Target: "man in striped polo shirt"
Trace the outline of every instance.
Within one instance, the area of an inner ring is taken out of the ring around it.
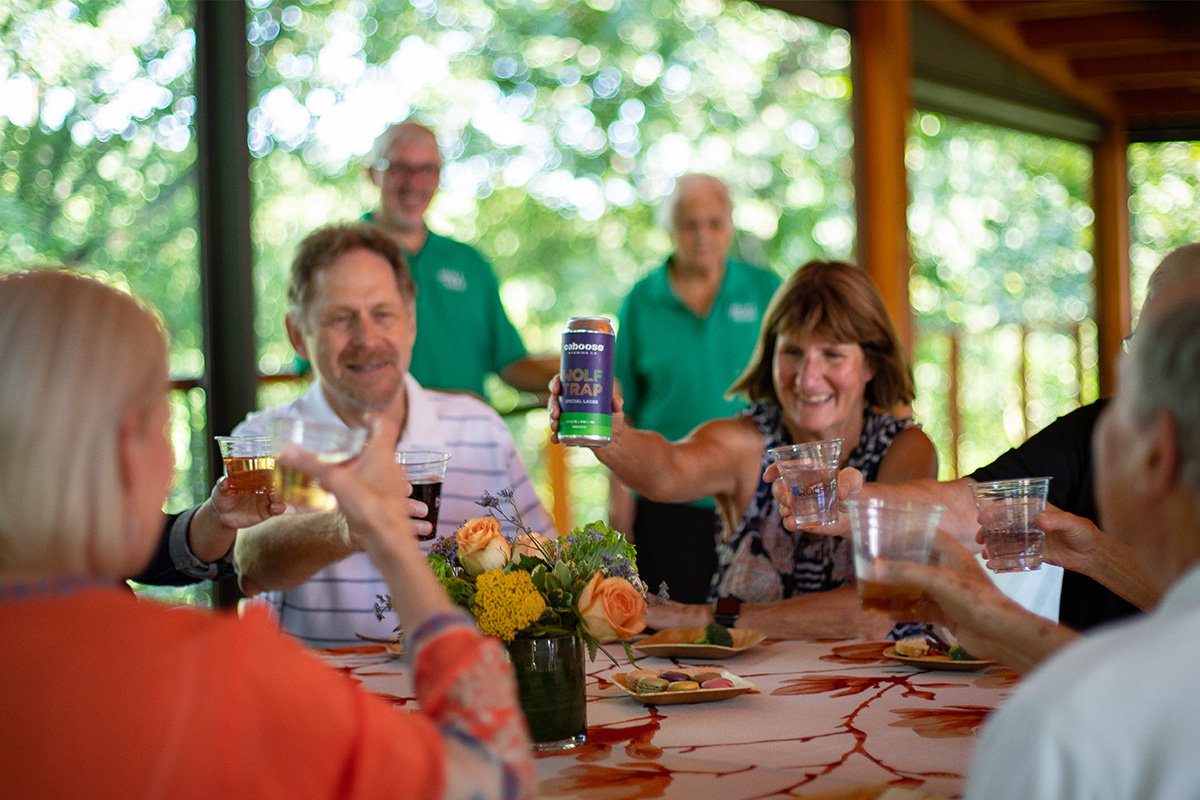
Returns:
[[[416,329],[415,286],[399,246],[377,227],[362,222],[325,227],[309,235],[300,245],[292,265],[288,294],[287,331],[296,353],[312,363],[316,381],[299,399],[279,407],[251,414],[234,430],[235,435],[266,434],[269,420],[283,416],[362,428],[371,412],[398,419],[401,433],[396,450],[441,450],[451,454],[444,480],[437,535],[451,535],[465,519],[485,514],[475,503],[483,493],[512,489],[517,510],[532,530],[554,536],[553,523],[535,492],[506,425],[495,411],[473,396],[425,390],[408,372]],[[281,626],[317,648],[358,643],[357,634],[374,637],[391,636],[395,618],[375,619],[376,595],[387,593],[382,579],[365,554],[354,549],[353,536],[336,513],[283,514],[239,533],[234,553],[242,587],[251,596],[265,591],[277,610]],[[413,517],[425,514],[424,504],[409,500]],[[428,533],[428,523],[420,522],[417,533]]]

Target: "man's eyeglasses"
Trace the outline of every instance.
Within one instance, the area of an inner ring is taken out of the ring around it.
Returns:
[[[379,159],[373,165],[374,169],[392,176],[408,176],[434,178],[440,174],[440,165],[435,163],[416,164],[401,162],[393,162],[386,159]]]

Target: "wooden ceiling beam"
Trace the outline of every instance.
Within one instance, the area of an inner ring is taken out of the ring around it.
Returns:
[[[1033,50],[1055,50],[1066,54],[1082,51],[1094,52],[1107,47],[1133,45],[1155,47],[1165,41],[1180,40],[1186,33],[1157,16],[1143,11],[1021,22],[1015,23],[1022,38]]]
[[[1074,73],[1079,79],[1103,86],[1111,91],[1138,88],[1165,88],[1174,86],[1181,87],[1200,85],[1200,49],[1186,51],[1166,52],[1075,60],[1072,64]]]
[[[1109,13],[1117,13],[1137,10],[1142,4],[1133,0],[1109,0],[1100,4],[1094,0],[966,0],[967,5],[977,14],[994,19],[1012,22],[1027,20],[1088,16]]]
[[[1115,99],[1131,122],[1183,120],[1194,120],[1200,117],[1200,86],[1193,88],[1150,89],[1117,93]]]
[[[1008,58],[1071,99],[1110,119],[1118,115],[1118,109],[1109,94],[1076,78],[1068,61],[1060,55],[1041,53],[1030,47],[1017,30],[1016,26],[1002,20],[988,20],[974,12],[965,0],[923,0],[923,5],[961,28],[974,37]]]

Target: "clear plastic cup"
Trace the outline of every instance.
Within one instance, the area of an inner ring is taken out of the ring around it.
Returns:
[[[838,486],[837,482],[842,438],[823,441],[790,445],[774,448],[769,451],[777,464],[782,480],[792,491],[793,497],[792,506],[793,516],[798,526],[808,528],[831,524],[838,520],[837,492]]]
[[[878,561],[905,561],[924,564],[929,562],[932,544],[944,507],[930,504],[869,498],[844,502],[852,533],[856,578],[863,610],[903,617],[911,616],[915,622],[916,610],[923,593],[917,588],[887,584],[875,579]]]
[[[451,455],[440,451],[401,451],[396,454],[396,461],[403,466],[406,478],[413,488],[412,497],[426,504],[429,510],[425,517],[421,518],[433,525],[430,533],[416,536],[421,540],[433,539],[436,534],[441,491],[446,467]]]
[[[1043,560],[1044,532],[1036,526],[1036,519],[1045,509],[1050,477],[1040,477],[976,483],[970,487],[976,503],[978,519],[983,531],[991,569],[1000,573],[1039,570]]]
[[[331,463],[345,462],[358,454],[366,440],[367,430],[290,418],[278,418],[270,421],[269,427],[273,453],[277,455],[288,444],[294,445],[310,453],[322,462]],[[302,511],[333,511],[338,507],[335,496],[321,487],[317,480],[294,469],[276,463],[275,468],[275,488],[280,499]]]
[[[270,436],[217,436],[215,438],[219,446],[230,493],[237,495],[268,494],[274,489],[274,460]]]

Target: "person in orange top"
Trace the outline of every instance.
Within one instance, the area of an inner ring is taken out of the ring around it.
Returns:
[[[280,461],[312,474],[337,495],[352,532],[384,576],[407,633],[419,711],[395,709],[324,665],[258,613],[241,618],[166,608],[138,600],[119,583],[150,560],[162,529],[162,509],[172,474],[165,340],[152,314],[128,296],[95,280],[53,269],[0,277],[0,519],[0,731],[0,795],[16,798],[375,798],[530,797],[533,788],[529,740],[500,643],[482,636],[465,613],[453,606],[424,562],[406,515],[407,487],[392,454],[396,426],[377,419],[365,452],[350,465],[324,465],[299,450],[281,455]]]

